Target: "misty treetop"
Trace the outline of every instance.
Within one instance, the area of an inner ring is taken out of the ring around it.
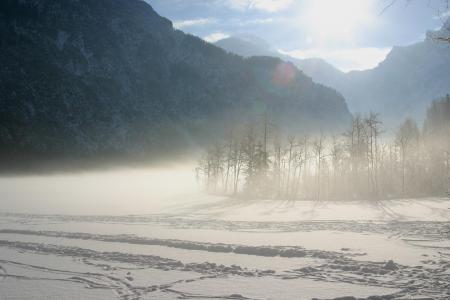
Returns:
[[[370,113],[366,116],[356,115],[347,130],[342,134],[328,134],[323,132],[319,134],[297,136],[283,133],[266,115],[257,120],[236,124],[228,129],[223,139],[212,143],[199,161],[196,171],[197,178],[210,193],[257,198],[310,199],[323,200],[370,199],[437,196],[444,196],[449,192],[450,168],[450,96],[433,102],[429,109],[422,129],[420,129],[415,120],[408,118],[393,132],[388,132],[383,129],[383,123],[378,114]]]

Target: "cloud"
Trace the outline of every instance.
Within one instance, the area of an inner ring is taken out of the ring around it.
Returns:
[[[287,51],[279,50],[279,52],[293,57],[302,59],[307,58],[322,58],[335,66],[345,72],[353,70],[361,70],[370,69],[376,67],[379,63],[385,59],[391,48],[360,47],[362,48],[327,49],[319,48],[313,48],[302,50],[293,50]]]
[[[294,0],[226,0],[225,3],[233,9],[242,10],[257,10],[269,12],[277,12],[283,10],[287,8],[294,3]]]
[[[241,26],[254,25],[260,25],[273,23],[276,20],[272,18],[256,18],[254,19],[242,20],[237,23]]]
[[[224,39],[230,36],[230,35],[227,34],[222,32],[217,32],[210,34],[202,38],[206,41],[210,43],[213,43],[218,41],[222,39]]]
[[[207,18],[196,18],[198,19],[181,20],[177,20],[173,22],[173,26],[178,29],[182,29],[188,27],[204,25],[216,22],[216,20],[215,19]]]

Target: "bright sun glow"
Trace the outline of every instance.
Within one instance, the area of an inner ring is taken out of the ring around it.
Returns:
[[[371,13],[371,5],[372,1],[366,0],[317,0],[308,2],[302,13],[304,20],[303,26],[307,26],[311,39],[316,43],[344,41],[351,40],[360,26],[366,25],[372,21],[373,17]]]

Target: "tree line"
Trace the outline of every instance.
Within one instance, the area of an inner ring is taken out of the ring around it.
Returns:
[[[264,115],[256,120],[233,125],[226,133],[222,139],[216,141],[209,146],[200,160],[196,169],[197,178],[210,193],[257,198],[304,199],[329,200],[402,198],[409,197],[443,196],[449,192],[450,170],[450,96],[434,101],[428,109],[423,125],[419,126],[415,120],[409,118],[405,120],[392,132],[385,131],[379,114],[371,113],[365,116],[355,115],[347,131],[341,134],[323,133],[298,135],[285,134]]]

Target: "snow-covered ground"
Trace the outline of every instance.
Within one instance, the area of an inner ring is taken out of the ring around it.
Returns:
[[[355,299],[450,299],[450,199],[414,199],[340,203],[330,202],[258,200],[238,200],[194,194],[174,197],[146,214],[91,215],[7,213],[0,213],[0,299],[314,299]]]

